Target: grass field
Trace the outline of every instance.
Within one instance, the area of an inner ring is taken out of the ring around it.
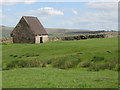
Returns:
[[[5,71],[3,71],[3,88],[63,88],[61,87],[66,88],[117,88],[118,86],[118,73],[114,71],[108,71],[92,72],[81,70],[66,70],[50,68],[25,68],[23,69],[17,69]]]
[[[92,39],[73,41],[65,41],[49,42],[41,44],[11,44],[3,45],[2,51],[3,53],[3,69],[11,69],[9,70],[3,70],[3,87],[29,87],[33,88],[38,87],[44,88],[45,87],[53,87],[51,88],[58,87],[68,87],[70,88],[74,87],[79,88],[79,87],[86,88],[93,88],[97,87],[104,88],[117,88],[118,84],[118,76],[117,71],[118,67],[117,63],[118,57],[118,39],[116,38],[102,38],[100,39]],[[39,63],[40,65],[37,64]]]

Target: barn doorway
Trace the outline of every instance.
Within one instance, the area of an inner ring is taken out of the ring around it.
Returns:
[[[40,37],[40,43],[43,43],[43,37]]]

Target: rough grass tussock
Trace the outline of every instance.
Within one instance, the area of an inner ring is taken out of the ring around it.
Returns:
[[[13,68],[17,68],[30,67],[41,67],[42,66],[42,62],[39,60],[16,60],[18,61],[13,61],[8,64],[7,65],[5,69],[6,70],[12,69]]]
[[[53,67],[57,68],[64,69],[72,68],[78,65],[81,60],[78,58],[73,58],[70,56],[65,56],[67,57],[56,58],[53,62],[53,64],[52,62]]]

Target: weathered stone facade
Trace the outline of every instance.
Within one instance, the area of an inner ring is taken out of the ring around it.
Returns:
[[[36,33],[32,30],[31,29],[30,27],[34,27],[35,26],[30,26],[28,21],[27,23],[27,20],[24,18],[26,17],[22,17],[18,24],[17,25],[14,29],[12,33],[11,34],[12,38],[13,36],[13,43],[42,43],[47,41],[48,35],[47,34],[45,35],[39,34],[41,33],[37,34],[38,33],[34,34]],[[38,38],[39,36],[39,40]]]
[[[15,28],[13,32],[12,31],[13,43],[35,43],[35,36],[33,35],[31,30],[29,30],[29,27],[25,20],[22,18]]]
[[[13,43],[13,38],[11,37],[4,37],[0,38],[0,43]]]
[[[35,37],[35,43],[37,44],[38,43],[42,43],[48,41],[48,35],[43,35],[39,36],[39,35]]]

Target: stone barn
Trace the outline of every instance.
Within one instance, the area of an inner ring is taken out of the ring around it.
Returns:
[[[37,18],[37,17],[26,16],[22,16],[22,17],[19,22],[14,29],[11,34],[11,35],[13,38],[13,43],[43,43],[47,41],[48,39],[48,35],[46,31],[43,26]]]

